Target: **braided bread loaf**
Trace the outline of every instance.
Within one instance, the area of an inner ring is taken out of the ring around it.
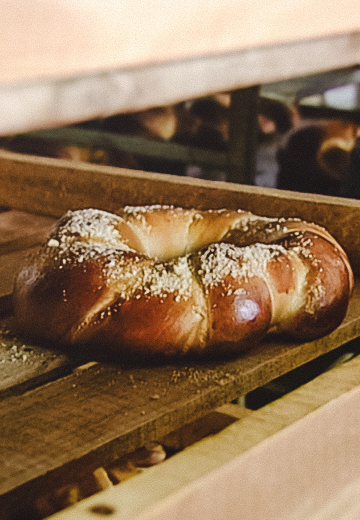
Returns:
[[[245,211],[212,210],[202,211],[164,206],[125,207],[118,215],[95,209],[78,210],[64,215],[44,246],[22,269],[16,278],[13,295],[15,318],[22,331],[42,339],[67,344],[91,343],[107,351],[124,352],[131,355],[177,355],[187,353],[235,353],[249,347],[271,332],[303,340],[310,340],[328,334],[340,324],[346,313],[353,284],[352,270],[344,250],[324,228],[296,219],[283,219],[259,217]]]

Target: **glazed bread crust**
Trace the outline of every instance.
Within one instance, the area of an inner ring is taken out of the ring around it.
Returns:
[[[311,340],[327,334],[336,328],[345,317],[353,285],[353,276],[347,256],[339,244],[323,227],[297,219],[283,219],[259,217],[246,211],[214,210],[203,211],[156,205],[139,207],[127,207],[115,214],[95,209],[70,211],[61,218],[46,243],[23,267],[16,278],[13,294],[15,320],[20,330],[34,338],[66,345],[91,344],[105,350],[129,356],[179,356],[187,353],[223,355],[237,353],[249,348],[270,332],[303,340]]]

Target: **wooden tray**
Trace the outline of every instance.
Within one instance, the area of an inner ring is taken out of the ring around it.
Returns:
[[[87,165],[79,166],[63,161],[19,156],[5,152],[0,154],[0,203],[13,209],[0,215],[0,243],[8,244],[0,257],[1,295],[4,317],[1,323],[0,344],[2,377],[0,387],[0,416],[1,432],[0,461],[4,469],[0,481],[0,507],[5,515],[42,493],[47,488],[67,482],[83,472],[104,465],[152,440],[158,440],[168,433],[295,368],[360,336],[360,285],[357,281],[346,319],[333,333],[317,341],[301,344],[265,341],[237,359],[220,362],[169,364],[158,366],[130,366],[99,363],[90,356],[66,355],[53,351],[50,346],[30,345],[12,334],[11,295],[13,278],[28,249],[41,241],[56,218],[68,209],[93,206],[113,211],[125,204],[168,203],[205,208],[215,207],[244,208],[265,215],[294,215],[326,225],[347,250],[356,273],[359,273],[358,249],[360,218],[360,202],[321,196],[306,196],[273,190],[219,183]],[[7,239],[2,240],[1,219],[7,222],[7,232],[13,228]],[[16,225],[16,214],[21,216],[21,226]]]

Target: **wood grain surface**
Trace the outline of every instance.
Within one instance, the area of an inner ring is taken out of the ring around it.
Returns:
[[[51,228],[54,223],[54,218],[35,215],[28,212],[14,210],[11,210],[0,213],[0,256],[14,251],[23,250],[40,243],[44,241]]]
[[[0,323],[0,400],[10,395],[22,395],[28,390],[67,374],[71,371],[71,364],[67,356],[62,353],[24,341],[11,331],[11,319],[5,318]]]
[[[177,363],[133,367],[122,360],[99,359],[89,351],[60,353],[49,345],[33,345],[18,336],[13,326],[11,315],[3,318],[0,331],[0,419],[1,429],[0,460],[3,470],[0,480],[0,507],[11,509],[42,493],[47,488],[67,482],[85,471],[93,470],[152,441],[156,441],[224,404],[238,398],[284,374],[358,337],[360,333],[360,286],[357,280],[346,319],[331,335],[313,342],[296,345],[267,339],[237,359],[205,362],[187,360]],[[11,292],[14,277],[28,250],[44,237],[54,220],[69,209],[93,206],[112,211],[126,204],[162,203],[204,208],[244,208],[263,215],[298,216],[326,225],[347,250],[355,270],[359,273],[360,202],[321,196],[310,196],[226,183],[200,181],[171,176],[87,165],[77,165],[64,161],[22,156],[0,152],[0,203],[12,208],[11,212],[23,212],[18,220],[16,213],[0,214],[0,310],[11,310]]]
[[[78,3],[73,0],[50,2],[34,0],[29,8],[21,0],[1,1],[2,54],[0,58],[2,117],[0,123],[0,134],[7,135],[34,129],[55,127],[114,114],[139,110],[231,90],[357,65],[359,61],[360,41],[358,7],[356,0],[315,0],[310,8],[305,0],[295,2],[215,0],[184,0],[180,3],[155,0],[148,9],[144,2],[122,2],[108,0],[106,10],[99,0]]]
[[[360,376],[360,356],[333,370],[328,371],[280,399],[244,417],[214,436],[208,437],[141,474],[90,498],[55,516],[56,520],[92,520],[97,511],[111,511],[113,520],[148,520],[196,518],[263,518],[266,510],[266,518],[329,520],[339,519],[354,520],[359,518],[359,476],[357,459],[358,445],[357,429],[358,417],[355,411],[358,403]],[[354,491],[347,503],[340,499],[347,483],[354,478]],[[225,479],[224,468],[227,464],[235,469],[229,480]],[[311,510],[315,505],[319,510],[316,516]],[[215,480],[218,492],[210,487]]]
[[[46,216],[59,217],[68,210],[89,207],[96,207],[110,211],[116,211],[124,205],[161,204],[169,204],[204,209],[225,207],[231,209],[242,208],[263,216],[299,217],[325,226],[335,237],[345,249],[348,254],[354,270],[360,274],[360,201],[352,199],[299,193],[260,187],[213,181],[207,181],[176,176],[85,164],[77,164],[62,160],[25,156],[8,152],[0,151],[0,204],[10,205],[12,208]]]
[[[56,481],[58,485],[74,478],[86,469],[94,469],[161,437],[183,425],[297,367],[357,337],[360,333],[360,292],[357,286],[346,320],[338,329],[324,339],[304,344],[289,344],[267,341],[237,359],[219,362],[192,362],[155,366],[127,366],[122,363],[116,364],[96,363],[81,367],[69,375],[29,391],[23,395],[7,397],[0,404],[0,419],[2,438],[0,449],[0,462],[4,470],[0,483],[0,506],[11,507],[20,498],[32,497]]]
[[[2,14],[3,54],[0,61],[2,70],[0,76],[2,82],[16,81],[23,82],[40,78],[59,78],[65,80],[75,74],[82,76],[87,73],[132,68],[196,58],[200,56],[215,56],[219,58],[226,53],[234,53],[242,49],[253,49],[329,37],[340,34],[353,33],[359,30],[357,5],[355,1],[314,0],[310,13],[306,0],[299,0],[295,3],[280,3],[275,0],[270,0],[265,4],[260,0],[236,2],[232,0],[224,0],[220,3],[214,0],[182,1],[171,6],[163,0],[156,0],[151,7],[139,1],[120,3],[115,0],[108,0],[105,12],[101,1],[93,0],[80,6],[75,0],[61,1],[48,5],[38,0],[34,0],[31,9],[18,0],[1,3]],[[49,39],[48,34],[57,34],[57,38]]]

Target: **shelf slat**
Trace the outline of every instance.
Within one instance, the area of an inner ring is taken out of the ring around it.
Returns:
[[[123,363],[86,365],[67,376],[30,391],[24,395],[5,398],[0,404],[0,420],[2,427],[2,439],[0,451],[0,463],[5,470],[0,481],[0,505],[9,506],[23,494],[23,499],[40,492],[44,487],[56,482],[58,486],[76,477],[85,467],[89,470],[112,462],[114,458],[133,451],[148,442],[156,440],[216,408],[325,353],[329,352],[360,335],[360,287],[357,283],[347,316],[342,324],[332,333],[326,337],[309,343],[295,344],[266,341],[236,359],[220,362],[193,362],[188,359],[186,363],[155,366],[143,366],[131,367]],[[95,361],[89,351],[87,362]]]

